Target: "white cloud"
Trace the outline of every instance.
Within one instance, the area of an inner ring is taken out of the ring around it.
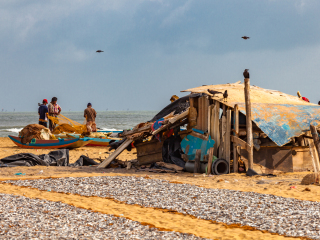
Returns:
[[[181,6],[180,6],[171,12],[169,16],[163,20],[162,25],[163,26],[169,25],[173,24],[181,19],[187,12],[190,8],[191,4],[193,0],[188,0],[188,1]]]

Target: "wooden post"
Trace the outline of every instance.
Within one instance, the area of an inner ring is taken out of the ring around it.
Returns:
[[[246,116],[246,122],[247,138],[247,142],[250,147],[250,151],[248,153],[248,168],[253,168],[253,136],[252,129],[251,110],[250,89],[250,80],[249,78],[245,78],[244,81],[244,90],[245,98]]]
[[[225,143],[225,159],[227,160],[229,167],[229,174],[230,172],[230,141],[231,125],[231,109],[228,108],[226,114],[227,114],[226,119],[226,126]]]
[[[233,122],[234,129],[235,131],[233,135],[236,135],[234,136],[239,137],[239,112],[237,103],[234,107],[234,112],[233,116],[234,124]],[[234,143],[233,145],[233,165],[234,173],[238,173],[238,148]]]
[[[314,141],[315,146],[319,156],[320,156],[320,151],[319,138],[317,130],[315,126],[311,125],[310,126],[311,133]]]
[[[212,159],[214,154],[214,148],[210,148],[209,151],[208,160],[207,171],[207,175],[211,174],[212,163]]]
[[[197,149],[199,150],[196,150],[195,161],[194,169],[194,173],[201,173],[201,164],[200,160],[201,156],[201,149]]]
[[[217,156],[218,149],[220,145],[220,141],[219,124],[219,120],[220,106],[220,102],[216,101],[215,102],[215,106],[213,111],[214,113],[213,126],[214,130],[213,131],[213,135],[212,137],[215,142],[214,147],[214,155]]]

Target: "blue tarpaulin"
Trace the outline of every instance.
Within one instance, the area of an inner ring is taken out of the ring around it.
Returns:
[[[267,134],[270,139],[279,146],[282,146],[289,142],[292,137],[298,137],[306,131],[310,130],[310,124],[314,125],[316,126],[320,124],[320,106],[314,105],[301,105],[279,104],[252,103],[251,107],[252,115],[252,119],[256,124],[263,132]],[[238,103],[239,109],[243,114],[246,114],[245,107],[245,103]]]

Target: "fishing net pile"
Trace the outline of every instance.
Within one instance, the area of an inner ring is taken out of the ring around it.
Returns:
[[[48,140],[57,139],[51,133],[49,129],[41,125],[37,124],[30,124],[23,128],[19,133],[19,137],[21,138],[21,142],[25,144],[28,143],[29,143],[33,140],[31,139],[37,139]]]
[[[60,114],[56,117],[49,116],[49,118],[52,122],[56,124],[56,126],[53,131],[52,133],[54,134],[67,133],[71,133],[82,134],[82,133],[87,131],[86,125],[85,124],[81,124],[64,116],[61,114]]]

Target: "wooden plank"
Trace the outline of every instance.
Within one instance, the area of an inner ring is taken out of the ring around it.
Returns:
[[[129,139],[125,139],[127,140],[123,142],[114,152],[99,165],[98,166],[97,168],[106,168],[112,161],[113,160],[122,152],[131,144],[133,140]]]
[[[230,141],[231,125],[231,109],[228,108],[227,110],[226,123],[226,127],[225,144],[225,158],[227,161],[229,165],[229,174],[230,172]]]
[[[214,115],[213,126],[214,124],[213,134],[212,138],[213,138],[215,142],[214,147],[214,155],[217,156],[218,149],[220,145],[220,134],[219,130],[220,106],[220,102],[216,101],[215,102],[215,106],[213,112],[214,110]]]
[[[189,134],[192,136],[199,138],[203,140],[208,141],[209,137],[209,135],[206,135],[198,133],[194,131],[193,131]]]
[[[196,150],[195,161],[194,169],[194,173],[201,173],[201,164],[200,160],[201,156],[201,149],[197,149],[199,150]]]
[[[320,170],[320,165],[319,161],[320,151],[320,145],[318,133],[316,127],[312,125],[310,125],[311,134],[313,138],[313,143],[314,141],[315,148],[317,152],[316,165],[318,169],[319,172]]]
[[[131,130],[131,131],[126,132],[122,134],[121,133],[121,137],[125,137],[129,135],[131,135],[137,133],[138,133],[146,131],[150,131],[151,129],[151,123],[150,125],[144,126],[140,128]]]
[[[231,140],[234,144],[235,145],[239,147],[241,147],[241,149],[244,149],[248,151],[248,153],[250,149],[251,149],[249,145],[244,141],[241,139],[237,137],[232,135],[231,138]]]
[[[212,162],[212,161],[214,154],[214,148],[210,148],[209,151],[208,161],[207,170],[207,175],[211,174]]]
[[[244,81],[244,92],[245,98],[246,116],[246,122],[247,138],[247,142],[250,147],[250,148],[248,151],[248,167],[252,169],[253,167],[253,140],[252,129],[251,110],[250,89],[250,80],[249,78],[245,78]]]
[[[239,137],[238,135],[239,129],[239,111],[237,103],[234,107],[233,117],[234,123],[233,123],[234,128],[232,129],[236,132],[234,132],[234,136]],[[234,144],[233,145],[233,167],[234,173],[238,173],[238,149],[239,147]]]
[[[189,107],[186,111],[170,119],[168,119],[168,124],[152,132],[152,135],[155,135],[162,131],[167,129],[170,126],[176,122],[182,119],[187,117],[189,114]]]
[[[220,135],[220,139],[219,154],[219,158],[221,158],[225,159],[225,142],[226,126],[226,117],[224,114],[221,119]]]

